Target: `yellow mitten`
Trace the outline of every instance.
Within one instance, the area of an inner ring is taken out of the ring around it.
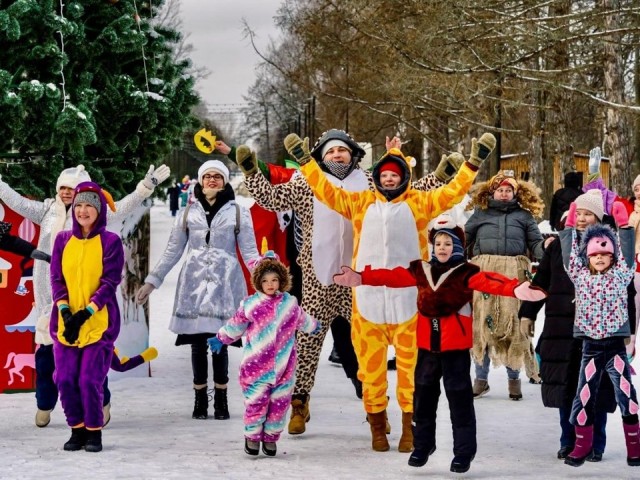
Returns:
[[[141,353],[141,355],[145,361],[146,362],[153,360],[158,357],[158,352],[156,348],[154,347],[149,347]]]

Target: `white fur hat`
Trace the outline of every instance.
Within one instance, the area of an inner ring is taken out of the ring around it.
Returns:
[[[632,187],[633,188],[640,184],[640,175],[638,175],[633,182]]]
[[[601,191],[598,189],[590,189],[585,193],[577,197],[575,201],[577,209],[584,209],[592,212],[601,222],[604,215],[604,205]]]
[[[76,167],[68,168],[62,171],[60,175],[57,180],[56,187],[57,192],[62,186],[70,188],[75,189],[79,183],[91,181],[90,177],[84,166],[81,164]]]
[[[220,174],[224,177],[224,183],[227,184],[229,180],[229,171],[224,163],[218,160],[210,160],[203,163],[200,167],[198,171],[198,182],[202,185],[203,176],[206,172],[211,171],[215,171]]]

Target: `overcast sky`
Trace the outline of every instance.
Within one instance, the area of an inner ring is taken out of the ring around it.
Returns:
[[[263,52],[271,39],[277,39],[278,35],[273,19],[282,0],[181,0],[180,10],[185,33],[191,34],[188,40],[194,47],[192,59],[196,65],[207,67],[211,73],[209,77],[199,82],[198,90],[204,101],[208,104],[234,104],[243,102],[242,97],[255,80],[254,67],[261,61],[253,49],[248,39],[243,39],[242,26],[242,18],[246,19],[250,27],[257,34],[256,43]]]

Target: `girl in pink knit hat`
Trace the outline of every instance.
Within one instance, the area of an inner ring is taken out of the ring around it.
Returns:
[[[638,419],[638,402],[624,345],[630,337],[630,328],[627,304],[627,287],[633,278],[635,266],[633,248],[633,229],[628,227],[628,216],[624,207],[618,202],[614,203],[612,213],[618,227],[618,236],[609,226],[598,224],[589,226],[585,231],[580,242],[574,228],[578,225],[580,201],[584,195],[571,205],[564,230],[560,234],[563,247],[563,259],[565,268],[575,287],[576,311],[574,325],[574,337],[582,340],[582,359],[578,386],[571,413],[571,422],[575,427],[575,446],[565,459],[565,463],[572,466],[581,466],[593,450],[594,428],[597,394],[603,374],[607,374],[613,384],[617,403],[620,409],[627,450],[627,463],[631,466],[640,466],[640,433]],[[627,252],[626,256],[621,253],[621,241]]]

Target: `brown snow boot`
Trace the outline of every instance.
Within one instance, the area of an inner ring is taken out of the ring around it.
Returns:
[[[508,382],[509,399],[516,401],[521,400],[523,397],[521,389],[521,379],[509,379]]]
[[[407,453],[413,451],[413,441],[412,420],[413,412],[402,412],[402,433],[399,441],[398,450],[400,452]]]
[[[309,395],[303,394],[297,394],[292,397],[291,408],[291,414],[288,426],[288,433],[293,435],[305,433],[306,428],[306,423],[310,420],[309,401]]]
[[[376,413],[368,413],[367,418],[369,423],[372,436],[372,450],[381,452],[388,451],[390,448],[386,435],[386,410]]]
[[[473,398],[480,398],[487,394],[491,390],[488,384],[488,380],[486,380],[475,378],[473,385]]]

